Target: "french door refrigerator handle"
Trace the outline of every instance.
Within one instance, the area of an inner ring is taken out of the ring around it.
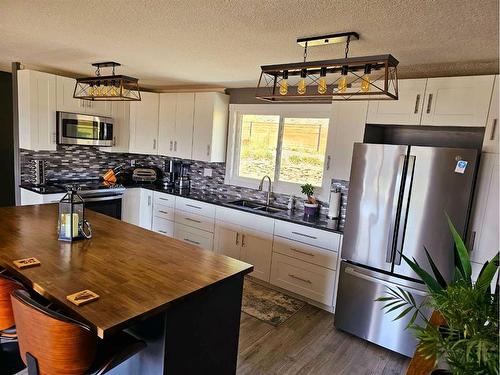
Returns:
[[[411,195],[411,191],[413,180],[416,156],[410,155],[408,159],[408,164],[406,177],[404,189],[403,200],[401,209],[400,214],[399,227],[397,233],[394,261],[394,265],[400,265],[402,257],[401,255],[403,250],[405,232],[406,230],[407,218]]]
[[[428,294],[424,291],[396,283],[385,280],[356,271],[353,267],[345,267],[345,273],[349,274],[355,277],[359,278],[375,283],[383,285],[390,287],[398,287],[410,293],[426,297]]]
[[[394,242],[395,228],[395,224],[397,217],[398,206],[404,170],[405,164],[406,155],[401,155],[400,158],[396,178],[396,186],[398,189],[397,194],[394,194],[393,199],[392,209],[391,216],[391,223],[389,227],[389,235],[387,247],[386,252],[386,263],[392,263],[394,254]]]

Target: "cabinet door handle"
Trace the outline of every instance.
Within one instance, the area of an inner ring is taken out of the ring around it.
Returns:
[[[310,284],[312,284],[312,282],[310,280],[306,279],[304,279],[295,275],[291,274],[288,274],[288,276],[294,279]]]
[[[210,156],[210,145],[207,145],[207,156]]]
[[[184,241],[186,241],[190,243],[197,244],[195,245],[200,245],[200,242],[196,241],[186,238],[184,238]]]
[[[235,239],[235,244],[238,245],[239,245],[239,234],[237,231]]]
[[[498,121],[498,119],[494,119],[493,121],[492,128],[490,135],[490,140],[494,140],[495,139],[495,135]]]
[[[242,247],[245,247],[246,246],[245,241],[245,236],[246,235],[242,234],[242,242],[241,240]]]
[[[189,204],[184,204],[188,207],[189,207],[197,209],[202,209],[202,207],[197,206]]]
[[[317,237],[301,233],[293,231],[292,230],[292,234],[294,234],[305,237],[313,239],[317,239]]]
[[[172,151],[173,149],[173,142],[174,141],[170,140],[170,146],[169,150]]]
[[[418,112],[420,100],[420,94],[417,94],[416,97],[415,107],[414,110],[414,114],[417,114]]]
[[[434,94],[429,94],[427,106],[426,113],[429,114],[430,114],[431,110],[433,95]]]
[[[185,217],[184,219],[188,221],[194,222],[200,224],[201,222],[201,221],[190,218]]]
[[[116,136],[114,136],[113,139],[113,146],[116,146]]]
[[[156,139],[153,139],[153,149],[156,149]]]
[[[148,206],[152,205],[151,204],[151,196],[148,196]]]
[[[316,256],[315,255],[311,253],[302,251],[294,248],[290,248],[292,251],[305,255],[312,257]]]
[[[330,170],[331,157],[329,154],[327,157],[326,169],[327,171]]]
[[[177,141],[174,141],[174,151],[177,151]]]

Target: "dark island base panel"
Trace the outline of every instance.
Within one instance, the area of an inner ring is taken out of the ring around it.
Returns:
[[[127,330],[132,334],[146,341],[147,345],[146,349],[131,358],[109,373],[119,375],[153,374],[180,375],[216,374],[221,375],[236,374],[243,285],[244,275],[237,275],[220,282],[188,297],[173,306],[166,312],[155,316]]]

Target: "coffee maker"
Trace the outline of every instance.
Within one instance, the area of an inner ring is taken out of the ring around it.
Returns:
[[[164,179],[164,186],[167,188],[174,188],[177,180],[179,176],[180,175],[182,162],[177,160],[170,159],[169,161],[165,163],[165,167],[166,175]]]
[[[180,173],[176,181],[175,186],[177,188],[180,190],[186,190],[190,189],[191,185],[191,181],[189,175],[190,167],[191,165],[187,163],[182,163],[181,161],[180,166]]]

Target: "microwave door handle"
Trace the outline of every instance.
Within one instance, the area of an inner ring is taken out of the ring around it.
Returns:
[[[386,252],[386,263],[392,263],[394,256],[394,244],[396,225],[397,215],[401,192],[402,186],[403,176],[405,165],[406,155],[401,155],[399,161],[395,185],[397,190],[393,197],[392,210],[391,214],[389,230],[387,247]]]
[[[406,177],[404,189],[403,200],[401,209],[400,214],[399,225],[397,233],[396,244],[396,249],[394,257],[394,265],[400,265],[401,263],[404,240],[407,222],[407,219],[411,195],[411,191],[413,182],[414,173],[416,158],[414,155],[410,155],[408,159],[408,164]]]

